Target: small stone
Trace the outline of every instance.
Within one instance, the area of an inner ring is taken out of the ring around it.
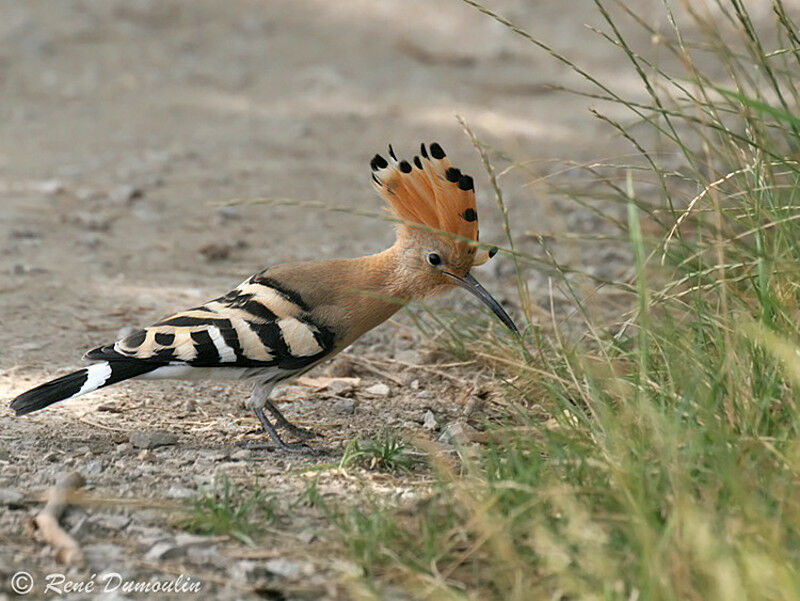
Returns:
[[[451,444],[457,443],[462,444],[468,441],[468,440],[465,430],[465,423],[458,421],[454,421],[445,425],[440,436],[439,436],[438,441],[442,443]]]
[[[346,380],[340,379],[335,379],[323,390],[327,393],[337,396],[347,396],[351,394],[355,391],[355,384]]]
[[[143,191],[139,188],[135,186],[127,184],[124,184],[116,187],[109,192],[108,199],[115,204],[127,204],[143,196]]]
[[[20,509],[24,507],[24,501],[25,495],[13,489],[7,488],[0,488],[0,506],[4,506],[13,509]]]
[[[353,399],[339,399],[334,405],[334,409],[337,413],[347,415],[354,415],[356,408],[356,401]]]
[[[113,402],[107,402],[109,403],[104,403],[96,407],[96,411],[112,413],[122,413],[121,409]]]
[[[309,529],[305,529],[298,533],[297,536],[298,540],[304,544],[309,544],[313,542],[318,539],[318,534],[315,530]]]
[[[252,458],[252,451],[248,449],[239,449],[231,454],[230,458],[235,461],[239,461],[248,460]]]
[[[209,565],[221,569],[227,569],[230,560],[221,554],[216,544],[209,547],[190,546],[187,551],[187,560],[194,565]]]
[[[425,414],[423,420],[423,427],[429,430],[433,431],[438,427],[438,423],[434,414],[429,408]]]
[[[47,270],[43,268],[27,264],[18,263],[13,265],[12,271],[14,275],[30,275],[37,274],[46,273]]]
[[[186,552],[186,548],[171,541],[162,541],[154,544],[145,554],[145,559],[152,561],[156,561],[175,558],[183,556]]]
[[[220,449],[196,449],[195,454],[196,458],[211,462],[217,462],[224,461],[230,458],[230,453],[228,450]]]
[[[272,574],[286,579],[295,580],[314,571],[310,563],[304,562],[300,562],[283,558],[274,558],[265,562],[264,567]]]
[[[46,180],[37,182],[32,186],[34,190],[43,193],[43,194],[54,195],[64,192],[65,188],[62,182],[58,180]]]
[[[173,445],[177,443],[178,437],[174,434],[170,432],[162,430],[145,431],[141,430],[136,430],[129,434],[128,440],[135,448],[146,449],[152,449],[163,446]]]
[[[104,529],[117,532],[125,529],[131,522],[131,518],[128,516],[117,514],[98,513],[91,517],[91,522]]]
[[[252,560],[241,560],[234,564],[230,570],[230,576],[232,580],[250,585],[266,581],[270,578],[271,574],[264,565]]]
[[[88,475],[99,475],[103,470],[103,464],[101,460],[96,460],[88,463],[80,470],[83,474]]]
[[[238,207],[234,206],[223,206],[218,208],[216,212],[219,217],[221,221],[225,221],[238,219],[242,218]]]
[[[183,411],[187,413],[194,413],[196,410],[196,406],[195,402],[189,399],[184,402],[182,406]]]
[[[488,438],[486,434],[477,430],[462,420],[456,420],[447,424],[442,430],[442,432],[438,439],[439,442],[449,444],[463,444],[471,442],[486,442]]]
[[[409,385],[412,390],[419,390],[420,384],[419,379],[415,379],[411,381]]]
[[[196,495],[196,491],[192,489],[185,487],[173,485],[167,490],[166,495],[167,498],[176,499],[188,499],[192,498]]]
[[[376,396],[387,396],[390,394],[390,390],[389,386],[384,383],[377,383],[369,387],[364,390],[365,393]]]
[[[484,404],[484,400],[477,395],[471,395],[465,404],[463,409],[463,413],[464,417],[470,417],[477,412],[481,410]]]

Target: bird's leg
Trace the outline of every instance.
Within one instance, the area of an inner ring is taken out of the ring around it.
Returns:
[[[267,399],[264,404],[274,417],[278,426],[283,428],[295,436],[302,439],[309,439],[315,437],[316,435],[313,431],[300,427],[292,423]]]
[[[270,406],[271,411],[274,410],[268,400],[268,396],[273,386],[271,383],[256,383],[248,403],[253,410],[260,422],[264,430],[278,447],[291,451],[312,451],[313,449],[304,443],[287,443],[281,439],[274,427],[264,413],[263,409],[265,405]],[[247,448],[256,449],[265,447],[264,442],[252,441],[254,442],[243,444]]]

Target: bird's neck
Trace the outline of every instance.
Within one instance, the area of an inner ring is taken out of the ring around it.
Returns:
[[[288,289],[295,291],[312,307],[313,318],[340,332],[342,346],[348,345],[363,334],[389,318],[414,297],[414,284],[402,268],[404,254],[409,251],[408,242],[401,236],[391,248],[379,253],[357,258],[283,264],[268,271],[266,275],[277,280]]]
[[[413,298],[414,287],[402,269],[402,257],[407,247],[399,240],[395,245],[384,251],[376,254],[345,260],[340,273],[341,277],[336,286],[340,305],[346,308],[352,334],[347,336],[354,340],[389,318]]]

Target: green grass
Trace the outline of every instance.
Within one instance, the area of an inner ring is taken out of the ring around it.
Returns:
[[[594,113],[631,144],[639,159],[629,165],[587,166],[596,184],[581,191],[555,181],[553,191],[602,213],[631,253],[631,280],[604,283],[553,262],[544,266],[556,286],[572,299],[572,312],[543,321],[523,286],[524,269],[544,267],[509,243],[504,252],[515,258],[527,328],[521,340],[475,326],[454,327],[443,317],[418,316],[422,327],[437,330],[449,350],[495,369],[513,412],[490,428],[494,443],[454,465],[432,448],[429,458],[436,477],[434,492],[411,511],[369,498],[335,514],[343,546],[362,571],[349,582],[354,599],[383,599],[389,590],[399,598],[518,601],[541,599],[708,601],[800,599],[800,216],[800,148],[797,76],[800,71],[800,35],[780,1],[774,3],[771,26],[756,28],[740,0],[719,1],[715,17],[693,3],[674,7],[684,14],[676,20],[665,2],[662,17],[673,29],[652,31],[653,15],[638,15],[636,3],[595,3],[607,26],[599,33],[619,50],[640,82],[645,99],[631,99],[479,3],[464,0],[583,76],[592,89],[579,92],[628,109],[629,121]],[[610,286],[627,297],[629,311],[613,319],[588,305],[588,289]],[[490,162],[507,162],[512,170],[530,169],[480,141],[468,130],[486,165],[502,209],[502,190]],[[659,49],[632,47],[636,27],[659,39]],[[369,451],[368,458],[394,455]]]
[[[372,470],[404,472],[410,471],[417,465],[421,463],[421,458],[409,444],[394,434],[386,431],[374,439],[365,440],[355,439],[348,444],[339,463],[339,468],[345,468],[357,466]]]
[[[275,520],[275,499],[267,494],[263,489],[257,486],[251,491],[245,491],[239,488],[226,477],[222,477],[209,489],[200,491],[187,514],[179,518],[176,525],[185,530],[202,535],[227,535],[246,544],[254,545],[253,537],[263,532],[266,527]]]

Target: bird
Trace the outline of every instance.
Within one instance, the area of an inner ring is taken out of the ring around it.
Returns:
[[[47,382],[17,396],[10,405],[18,417],[129,379],[178,379],[221,378],[250,380],[254,385],[248,403],[268,437],[260,442],[265,446],[274,445],[287,451],[314,450],[305,442],[315,434],[290,422],[270,400],[271,389],[280,381],[295,378],[336,355],[368,331],[384,322],[409,302],[420,301],[457,287],[465,288],[489,308],[511,332],[519,332],[506,311],[471,274],[471,268],[487,262],[498,248],[480,246],[474,180],[451,164],[441,144],[420,144],[420,153],[409,160],[398,160],[390,144],[387,158],[378,153],[370,160],[371,182],[384,199],[397,233],[394,245],[380,253],[354,258],[316,260],[279,264],[256,273],[224,295],[192,309],[178,312],[109,344],[89,350],[83,358],[92,362],[87,367]],[[277,433],[279,427],[300,440],[288,443]]]

